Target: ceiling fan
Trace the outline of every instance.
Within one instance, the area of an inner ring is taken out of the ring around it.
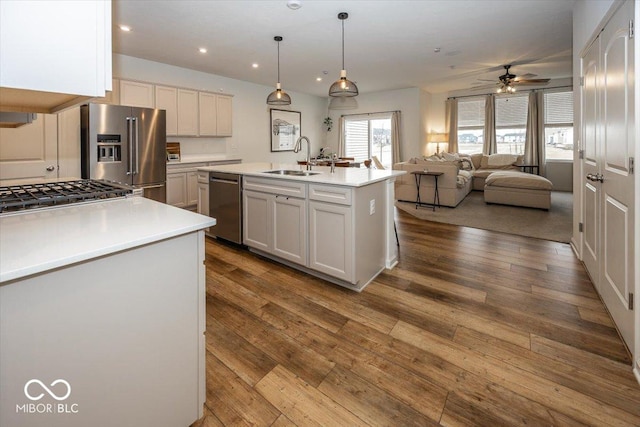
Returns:
[[[544,85],[549,83],[550,79],[543,79],[523,78],[526,77],[536,77],[532,74],[527,74],[520,78],[519,78],[514,74],[510,73],[509,69],[510,69],[512,65],[504,65],[505,73],[499,77],[498,87],[497,92],[500,93],[506,92],[507,93],[512,93],[516,91],[515,86],[518,85]]]

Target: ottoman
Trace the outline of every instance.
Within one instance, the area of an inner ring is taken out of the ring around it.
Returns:
[[[485,179],[484,196],[485,203],[505,204],[509,205],[542,209],[549,210],[551,205],[551,199],[550,195],[553,185],[548,179],[540,176],[522,172],[514,171],[499,171],[491,174]]]

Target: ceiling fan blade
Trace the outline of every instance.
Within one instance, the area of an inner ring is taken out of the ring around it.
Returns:
[[[550,80],[551,79],[525,79],[521,80],[515,80],[511,83],[513,84],[524,85],[541,85],[548,84]]]

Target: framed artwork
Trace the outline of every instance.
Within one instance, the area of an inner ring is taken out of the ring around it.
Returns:
[[[271,109],[270,114],[271,152],[288,151],[292,151],[296,141],[301,136],[301,113],[296,111]]]

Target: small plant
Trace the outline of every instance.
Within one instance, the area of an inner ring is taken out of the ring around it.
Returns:
[[[333,122],[332,121],[331,117],[326,117],[323,122],[326,127],[327,127],[327,131],[331,131]]]

